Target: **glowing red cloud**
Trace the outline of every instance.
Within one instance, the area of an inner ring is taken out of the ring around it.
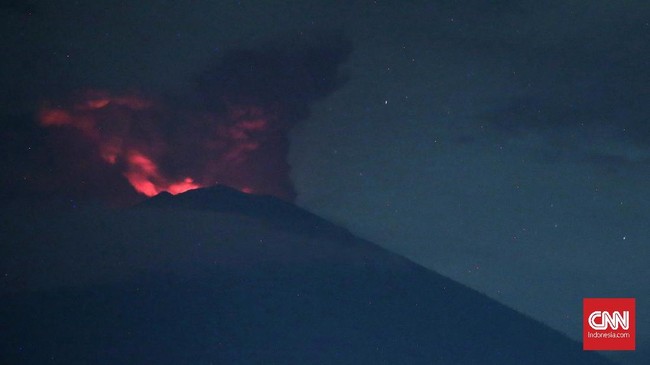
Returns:
[[[136,191],[147,196],[153,196],[163,191],[168,191],[174,194],[201,187],[189,177],[179,181],[173,181],[161,175],[155,162],[143,153],[131,148],[126,147],[119,133],[105,133],[103,130],[113,117],[118,117],[126,111],[142,111],[152,107],[153,103],[135,96],[110,97],[106,92],[88,92],[82,100],[74,104],[67,110],[60,108],[43,107],[39,114],[41,124],[45,126],[71,126],[81,131],[85,137],[96,143],[100,156],[108,163],[114,165],[121,159],[125,165],[124,175]],[[114,106],[113,110],[104,114],[97,112],[110,106]]]
[[[81,132],[82,136],[94,144],[98,154],[107,164],[119,167],[123,175],[137,192],[147,196],[153,196],[163,191],[175,194],[220,182],[238,188],[244,192],[265,191],[265,177],[255,176],[255,169],[251,167],[250,157],[259,150],[273,128],[269,123],[277,119],[262,108],[255,106],[229,105],[225,114],[184,112],[172,113],[159,103],[134,95],[113,95],[100,91],[89,91],[73,102],[57,106],[44,105],[38,115],[41,125],[48,127],[71,127]],[[166,136],[161,124],[169,123],[171,116],[196,127],[194,139],[188,142],[180,136]],[[173,164],[180,165],[192,165],[191,171],[172,171],[161,168],[161,163]],[[268,189],[272,193],[282,196],[282,191]],[[196,163],[201,159],[206,159],[205,163]]]
[[[101,90],[88,90],[43,104],[38,115],[41,125],[56,130],[47,136],[48,145],[62,152],[53,158],[62,166],[70,166],[69,175],[65,171],[62,177],[63,184],[82,184],[90,189],[102,190],[104,181],[112,181],[105,195],[132,196],[132,191],[119,189],[127,181],[139,194],[152,195],[164,190],[175,193],[198,187],[223,184],[251,193],[272,195],[291,201],[297,196],[290,177],[289,152],[289,132],[292,127],[309,117],[311,104],[330,95],[344,85],[348,78],[338,70],[352,52],[352,43],[339,34],[301,33],[298,38],[272,42],[253,49],[229,49],[208,63],[205,68],[194,74],[191,89],[185,88],[177,94],[170,90],[154,97],[135,92],[112,92]],[[61,190],[77,192],[76,186],[64,186]],[[96,166],[98,160],[107,166]]]
[[[176,194],[201,187],[201,186],[195,183],[192,178],[188,177],[181,181],[171,182],[161,176],[155,163],[144,155],[136,151],[131,151],[127,156],[128,168],[124,175],[135,190],[147,196],[154,196],[165,190],[172,194]]]
[[[40,112],[40,120],[43,125],[48,126],[57,126],[64,125],[72,123],[72,118],[67,111],[59,109],[54,108],[50,109],[44,110]]]

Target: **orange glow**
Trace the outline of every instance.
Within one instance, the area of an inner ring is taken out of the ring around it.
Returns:
[[[246,193],[263,192],[267,179],[256,173],[267,169],[255,170],[255,158],[262,156],[262,161],[267,161],[261,150],[266,140],[277,131],[278,118],[274,110],[246,104],[227,104],[226,112],[197,112],[184,110],[180,112],[168,109],[165,105],[132,94],[116,95],[101,90],[92,90],[77,94],[78,98],[67,103],[44,103],[38,114],[41,125],[48,127],[68,127],[81,131],[81,136],[96,146],[98,156],[107,164],[120,171],[136,192],[148,196],[154,196],[164,191],[177,194],[221,181]],[[205,127],[190,143],[163,130],[161,126],[175,119]],[[185,163],[199,159],[199,164]],[[185,168],[192,171],[178,171]]]
[[[118,105],[127,107],[133,110],[144,110],[152,107],[153,103],[138,97],[132,96],[125,97],[119,97],[112,99],[112,102]]]
[[[87,103],[88,107],[92,109],[100,109],[106,106],[110,103],[110,99],[106,98],[101,98],[103,99],[99,99],[89,100]]]
[[[84,93],[83,100],[75,105],[75,109],[80,110],[95,110],[104,108],[110,105],[121,106],[133,110],[145,110],[153,106],[152,102],[135,95],[130,95],[112,96],[107,92],[96,90],[89,90]]]
[[[40,112],[39,118],[42,125],[49,126],[58,126],[70,124],[72,123],[72,119],[68,112],[65,111],[65,110],[53,108],[51,109],[45,109]]]
[[[195,189],[200,187],[200,186],[194,183],[193,179],[192,179],[188,177],[182,181],[181,182],[173,183],[166,188],[165,190],[172,194],[177,194],[182,193],[189,190]]]
[[[169,181],[160,174],[156,165],[153,161],[144,155],[136,151],[131,151],[127,157],[128,168],[124,175],[136,191],[150,197],[158,194],[163,191],[167,191],[172,194],[178,194],[193,189],[201,187],[188,177],[181,181],[177,182]]]
[[[119,156],[121,152],[119,146],[114,144],[108,144],[100,146],[100,154],[103,160],[107,162],[112,165],[116,164],[118,160],[118,156]]]
[[[261,140],[260,136],[269,131],[270,127],[268,118],[263,109],[255,106],[234,105],[230,105],[228,112],[229,119],[235,123],[227,126],[222,126],[218,132],[222,136],[227,136],[230,147],[222,156],[223,160],[229,163],[239,164],[245,162],[250,153],[259,149]]]
[[[106,132],[106,128],[114,128],[115,125],[120,126],[120,118],[128,118],[130,112],[145,110],[154,106],[152,102],[133,96],[120,96],[112,97],[108,93],[100,91],[87,91],[83,99],[67,109],[59,107],[42,107],[38,116],[42,126],[64,126],[68,125],[82,131],[85,136],[97,144],[99,154],[104,161],[111,165],[116,165],[119,161],[125,165],[125,170],[123,174],[136,191],[147,196],[153,196],[163,191],[175,194],[202,187],[190,177],[177,181],[163,176],[154,160],[146,154],[127,146],[123,141],[127,136],[114,135]],[[128,131],[128,124],[118,129]]]

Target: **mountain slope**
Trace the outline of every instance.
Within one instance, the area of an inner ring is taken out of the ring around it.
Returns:
[[[186,209],[210,211],[241,215],[260,219],[278,228],[307,235],[334,238],[340,240],[355,239],[349,232],[301,208],[272,196],[247,194],[223,185],[217,185],[212,187],[193,190],[175,196],[165,192],[145,201],[137,206],[137,208],[155,207],[165,209]]]
[[[291,205],[268,197],[247,196],[220,188],[198,190],[173,197],[163,195],[130,210],[119,212],[89,211],[45,218],[28,213],[3,214],[2,241],[11,243],[0,261],[0,267],[6,274],[1,283],[0,326],[0,364],[462,364],[610,364],[597,354],[582,351],[580,344],[468,288],[353,236],[336,226]]]

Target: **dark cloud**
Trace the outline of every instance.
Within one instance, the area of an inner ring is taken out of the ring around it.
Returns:
[[[28,193],[32,190],[42,191],[45,184],[49,191],[80,192],[79,185],[90,186],[109,185],[103,189],[113,190],[127,181],[139,192],[150,196],[165,190],[177,192],[190,188],[221,183],[246,191],[275,195],[292,201],[295,194],[289,175],[290,166],[286,160],[289,147],[287,133],[295,124],[308,117],[311,103],[337,90],[347,80],[338,70],[352,50],[351,43],[339,34],[304,34],[296,40],[271,42],[256,49],[227,50],[196,78],[196,91],[178,96],[148,95],[132,90],[126,84],[123,91],[109,91],[88,87],[65,96],[43,101],[37,117],[40,125],[49,129],[44,133],[33,121],[23,118],[13,119],[17,123],[5,123],[4,132],[10,140],[12,135],[22,136],[4,147],[9,150],[3,162],[8,168],[3,185],[10,195],[18,190]],[[45,176],[31,173],[28,180],[19,173],[32,152],[30,142],[40,153],[25,171],[38,170],[37,165],[48,166],[47,184],[42,183]],[[61,162],[44,161],[44,157]]]
[[[648,149],[650,145],[650,127],[647,122],[647,117],[650,113],[650,94],[644,91],[650,76],[647,66],[650,42],[641,42],[643,29],[639,29],[639,24],[624,24],[622,30],[609,24],[602,25],[612,29],[612,33],[597,39],[562,39],[554,46],[540,46],[536,48],[523,44],[504,52],[498,57],[513,59],[512,74],[517,84],[497,102],[478,113],[479,118],[499,131],[519,135],[533,133],[549,139],[551,145],[563,141],[560,147],[572,149],[579,159],[592,162],[600,160],[582,154],[581,150],[608,148],[613,144],[632,145],[636,149]],[[587,152],[599,155],[612,154],[605,150]],[[618,156],[630,162],[639,162],[635,157]]]
[[[308,34],[302,33],[294,39],[271,45],[264,45],[257,49],[235,49],[227,52],[202,73],[197,80],[197,88],[202,95],[207,106],[214,109],[222,106],[224,100],[235,102],[270,104],[279,102],[292,108],[301,108],[318,99],[326,96],[344,84],[346,78],[339,72],[339,67],[347,58],[353,49],[351,43],[340,34],[332,33],[324,33]]]
[[[32,114],[3,115],[0,131],[0,138],[3,142],[0,148],[0,200],[4,201],[17,199],[21,200],[26,199],[37,201],[67,201],[67,205],[74,205],[77,199],[98,200],[119,204],[131,201],[137,197],[115,167],[103,164],[96,151],[96,147],[89,141],[84,140],[78,131],[71,129],[52,130],[42,128],[36,123]]]

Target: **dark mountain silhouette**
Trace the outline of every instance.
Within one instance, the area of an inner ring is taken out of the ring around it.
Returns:
[[[541,324],[462,285],[389,252],[303,210],[274,198],[247,195],[222,187],[192,191],[177,196],[159,195],[130,210],[115,212],[88,211],[44,218],[30,212],[2,214],[2,241],[21,246],[5,248],[0,263],[4,276],[0,282],[0,364],[579,364],[611,364],[596,353],[582,352],[580,344]]]
[[[139,204],[136,208],[144,208],[153,207],[167,209],[193,209],[235,214],[258,218],[278,228],[308,235],[325,236],[342,240],[355,239],[348,231],[288,202],[269,195],[262,195],[248,194],[224,185],[215,186],[201,189],[191,190],[175,196],[169,193],[164,192]]]

